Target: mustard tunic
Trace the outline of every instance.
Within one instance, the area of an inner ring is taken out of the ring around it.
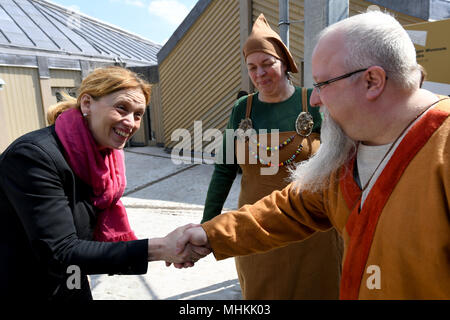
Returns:
[[[276,249],[269,252],[236,257],[236,267],[244,299],[257,300],[269,299],[273,300],[282,299],[337,299],[339,295],[339,287],[343,247],[341,237],[333,229],[323,233],[318,233],[306,241],[289,244],[285,247]],[[272,133],[260,134],[250,140],[236,139],[235,150],[236,158],[240,160],[239,166],[242,170],[241,189],[239,196],[238,207],[254,203],[275,190],[282,190],[289,182],[289,174],[287,162],[291,158],[293,163],[308,159],[319,147],[319,133],[313,133],[307,138],[301,137],[294,131],[284,131],[279,133],[279,142],[283,147],[277,144],[278,160],[277,166],[282,163],[276,174],[261,174],[261,169],[268,169],[267,164],[272,153],[266,149],[273,147],[271,143]],[[277,104],[271,104],[270,108],[279,108],[278,112],[283,119],[290,122],[294,128],[296,118],[302,110],[301,88],[296,88],[294,95],[286,103],[297,103],[295,112],[286,111],[287,115],[283,117],[284,110]],[[235,108],[247,109],[252,119],[257,118],[258,108],[260,102],[255,94],[250,112],[246,107],[247,103],[246,97]],[[207,215],[213,206],[208,200],[218,190],[209,190],[205,208],[205,214],[203,222],[209,220]],[[310,110],[314,113],[316,125],[321,121],[317,117],[317,108]],[[258,132],[260,128],[257,124],[263,122],[256,120],[253,126]],[[242,112],[238,118],[245,118]],[[237,120],[232,118],[235,127]],[[210,189],[215,185],[212,180]],[[286,125],[279,129],[286,129]]]

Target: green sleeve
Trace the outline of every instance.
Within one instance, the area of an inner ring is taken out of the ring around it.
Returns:
[[[208,189],[203,214],[202,223],[207,221],[222,213],[222,209],[236,176],[239,165],[237,163],[235,155],[233,164],[226,164],[226,147],[227,143],[226,139],[226,135],[224,132],[222,143],[222,152],[221,159],[223,159],[223,164],[216,163],[214,170]],[[237,128],[237,124],[240,120],[239,116],[236,111],[238,102],[233,109],[230,119],[227,126],[227,129],[233,129]]]
[[[209,186],[206,199],[204,208],[203,217],[201,223],[205,222],[213,218],[221,213],[224,204],[228,195],[237,173],[237,165],[216,164]]]

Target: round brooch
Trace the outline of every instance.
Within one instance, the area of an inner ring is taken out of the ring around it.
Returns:
[[[252,120],[249,118],[244,118],[246,119],[242,119],[238,127],[238,129],[236,133],[239,139],[243,139],[244,137],[245,136],[246,140],[248,139],[248,136],[245,135],[246,134],[247,130],[251,130],[253,129]]]
[[[309,112],[301,112],[298,116],[295,124],[296,132],[301,136],[306,137],[310,135],[314,126],[314,123],[313,118]]]

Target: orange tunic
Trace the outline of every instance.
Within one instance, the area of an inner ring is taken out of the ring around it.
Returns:
[[[335,230],[330,230],[326,233],[316,234],[305,241],[295,242],[281,248],[274,249],[268,252],[236,257],[236,267],[244,299],[250,300],[305,299],[336,299],[339,295],[339,287],[343,249],[342,240]],[[244,149],[245,163],[240,165],[242,169],[241,191],[239,197],[238,207],[254,203],[275,190],[281,190],[288,184],[289,172],[285,166],[280,167],[276,175],[261,175],[260,170],[264,167],[260,164],[249,164],[249,152],[250,148],[247,142],[244,147],[238,145],[243,143],[238,141],[236,153],[240,154]],[[296,135],[293,141],[279,151],[280,162],[288,159],[295,151],[299,144],[303,145],[303,150],[295,160],[303,161],[309,158],[319,147],[318,134],[314,133],[307,139]],[[295,132],[280,132],[280,141],[284,141]],[[267,141],[267,145],[270,146],[271,134],[258,136],[263,141]],[[270,159],[264,159],[266,163]]]
[[[450,299],[450,99],[442,101],[426,114],[411,128],[394,153],[370,192],[361,211],[352,210],[358,202],[361,191],[353,180],[353,175],[343,168],[331,176],[329,187],[321,193],[297,193],[290,185],[280,191],[275,191],[251,206],[247,205],[236,211],[221,215],[203,224],[216,259],[262,252],[307,238],[318,231],[325,231],[335,227],[344,238],[344,259],[340,298],[345,299]],[[353,160],[346,167],[352,170]]]

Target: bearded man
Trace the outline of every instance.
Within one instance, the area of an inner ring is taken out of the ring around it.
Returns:
[[[421,70],[416,61],[415,49],[407,33],[393,17],[381,12],[370,12],[351,17],[328,27],[321,33],[313,54],[312,66],[315,89],[310,99],[311,105],[321,108],[324,115],[321,134],[321,146],[315,156],[292,171],[293,182],[282,191],[276,191],[252,205],[218,216],[210,221],[187,230],[178,242],[180,249],[187,243],[209,246],[217,259],[261,252],[309,237],[316,232],[322,232],[334,227],[344,239],[344,257],[340,291],[340,299],[450,299],[450,100],[420,88]]]

